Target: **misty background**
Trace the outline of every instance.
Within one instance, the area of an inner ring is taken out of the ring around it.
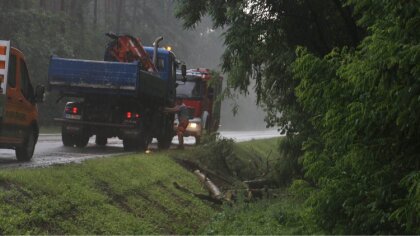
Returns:
[[[24,52],[34,86],[38,84],[47,85],[47,74],[50,55],[73,58],[102,60],[108,40],[104,34],[111,31],[117,33],[126,33],[140,38],[144,46],[150,46],[156,37],[162,35],[164,39],[160,46],[170,46],[178,59],[185,62],[188,68],[196,68],[201,67],[213,70],[220,71],[220,59],[224,49],[221,29],[213,29],[209,18],[205,18],[193,29],[185,30],[182,26],[182,22],[174,17],[175,2],[170,0],[64,0],[1,0],[0,9],[3,13],[0,17],[0,40],[11,40],[12,45]],[[234,100],[224,100],[222,104],[221,119],[221,130],[252,130],[265,128],[264,111],[256,106],[255,94],[251,93],[247,96],[239,96]],[[58,102],[57,94],[47,94],[47,101],[39,106],[41,117],[41,126],[49,126],[53,124],[53,118],[61,116],[63,106],[68,99],[63,99]],[[236,115],[231,111],[235,105],[237,109]]]

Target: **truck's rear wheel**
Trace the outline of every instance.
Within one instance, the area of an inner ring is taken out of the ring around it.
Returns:
[[[64,146],[68,147],[72,146],[71,147],[75,145],[74,139],[72,135],[64,132],[62,132],[62,141]]]
[[[172,143],[173,135],[174,137],[173,126],[173,119],[166,119],[164,123],[164,128],[165,126],[164,132],[159,136],[161,137],[157,137],[158,143],[158,148],[161,149],[169,149]]]
[[[133,151],[135,148],[135,141],[134,143],[133,139],[123,139],[123,143],[124,151]]]
[[[147,149],[148,148],[149,140],[151,140],[147,137],[142,136],[137,138],[137,145],[138,143],[137,150],[139,151],[143,151]]]
[[[62,137],[62,141],[64,146],[69,147],[73,147],[75,144],[75,139],[74,135],[71,134],[67,132],[66,127],[65,125],[62,125],[61,131]]]
[[[31,128],[28,132],[21,147],[17,147],[15,150],[15,152],[17,160],[22,162],[31,160],[32,157],[34,152],[36,141],[36,135],[33,129]]]
[[[142,149],[139,146],[139,144],[136,139],[130,138],[128,139],[124,139],[123,142],[123,146],[125,151],[136,151]]]
[[[78,148],[82,148],[86,147],[89,141],[89,136],[84,134],[81,135],[77,136],[76,137],[75,144]]]
[[[107,137],[103,136],[98,136],[97,134],[95,141],[95,143],[99,146],[105,146],[107,143]]]

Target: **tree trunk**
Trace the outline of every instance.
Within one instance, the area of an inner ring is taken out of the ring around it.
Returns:
[[[133,7],[132,17],[131,24],[130,24],[132,28],[132,29],[136,29],[135,28],[138,23],[137,18],[138,5],[138,1],[134,1],[133,4],[134,4]]]
[[[212,197],[219,200],[223,198],[223,196],[221,192],[217,186],[208,178],[202,173],[198,170],[195,170],[194,173],[197,176],[207,189]]]
[[[117,3],[117,11],[116,18],[117,16],[116,23],[116,31],[119,35],[121,32],[120,33],[121,29],[121,22],[122,12],[124,8],[124,0],[119,0]]]
[[[95,29],[97,26],[97,10],[98,4],[97,0],[94,0],[94,4],[93,8],[94,6],[93,12],[94,16],[93,23]]]
[[[42,10],[46,10],[46,0],[40,0],[39,2],[39,6]]]
[[[60,3],[60,11],[62,14],[66,14],[65,4],[64,0],[61,0]],[[64,36],[65,32],[65,25],[64,20],[61,25],[61,32]]]

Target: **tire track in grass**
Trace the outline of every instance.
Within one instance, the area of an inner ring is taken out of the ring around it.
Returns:
[[[143,211],[130,207],[128,199],[130,197],[140,197],[150,204],[145,204],[149,207],[152,207],[156,209],[160,212],[164,212],[169,218],[172,215],[168,208],[161,204],[157,201],[150,198],[146,193],[136,190],[131,193],[133,194],[127,194],[123,195],[113,192],[111,186],[107,182],[100,180],[96,180],[95,183],[97,189],[101,191],[104,195],[108,197],[110,201],[108,203],[115,206],[119,209],[141,219],[149,220],[143,212]],[[162,222],[150,222],[158,226],[157,228],[165,230],[161,234],[175,234],[174,228],[167,224],[162,224]]]

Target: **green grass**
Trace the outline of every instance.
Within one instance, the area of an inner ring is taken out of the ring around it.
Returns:
[[[200,230],[201,234],[234,235],[271,235],[312,234],[320,232],[306,216],[303,205],[304,199],[297,190],[290,194],[286,188],[280,188],[277,190],[271,190],[275,193],[269,198],[247,200],[244,196],[238,194],[239,200],[232,205],[225,205],[223,211],[219,213],[215,216],[210,224]],[[241,177],[257,178],[276,179],[276,167],[275,163],[281,159],[278,147],[282,138],[270,138],[272,139],[255,140],[233,144],[232,151],[234,155],[228,155],[227,159],[230,159],[231,169],[236,169],[235,173],[240,172]],[[235,186],[240,189],[241,185]]]
[[[187,160],[206,170],[210,170],[217,175],[229,180],[233,182],[253,179],[257,178],[268,177],[268,172],[272,172],[275,161],[279,159],[278,148],[278,143],[281,138],[272,138],[270,139],[248,141],[248,142],[235,143],[231,140],[227,139],[222,139],[217,142],[212,142],[206,143],[195,148],[181,153],[178,152],[169,154],[175,159]]]
[[[202,230],[201,234],[233,235],[275,235],[308,234],[308,230],[305,226],[304,221],[301,216],[302,206],[302,202],[287,194],[282,194],[277,198],[260,200],[253,202],[239,202],[232,206],[226,206],[223,211],[217,214],[213,219],[211,223]]]
[[[259,178],[270,178],[273,171],[273,167],[275,163],[279,158],[278,148],[278,144],[281,138],[271,138],[269,139],[255,140],[244,142],[238,143],[234,145],[234,152],[238,163],[241,163],[239,168],[236,168],[240,171],[242,176],[248,176],[248,179]]]
[[[4,170],[0,171],[0,234],[188,234],[195,233],[197,229],[208,223],[209,219],[216,211],[213,206],[177,189],[173,185],[174,181],[198,193],[204,193],[195,176],[178,165],[164,153],[149,155],[142,154],[105,159],[92,160],[79,164],[51,167],[39,169]]]
[[[267,171],[272,173],[273,169],[266,169],[279,157],[278,148],[279,138],[236,143],[227,140],[206,144],[190,150],[130,155],[104,159],[89,160],[80,164],[61,165],[45,168],[0,170],[0,235],[7,234],[192,234],[307,234],[314,233],[304,224],[303,199],[287,194],[286,190],[277,190],[278,197],[248,202],[239,192],[236,196],[240,199],[232,205],[217,206],[174,187],[174,181],[195,193],[207,194],[195,176],[174,161],[187,160],[223,176],[221,179],[213,179],[216,184],[224,184],[221,189],[232,188],[243,188],[242,180],[260,176]],[[234,185],[228,187],[222,179],[228,180]]]
[[[261,140],[254,140],[246,142],[234,143],[227,140],[223,140],[217,143],[209,143],[188,152],[171,154],[178,158],[193,161],[198,165],[224,176],[224,179],[234,179],[232,188],[237,190],[237,197],[240,199],[231,205],[225,205],[222,211],[214,216],[211,223],[202,228],[199,232],[200,234],[239,235],[307,234],[314,233],[314,228],[312,223],[309,228],[308,222],[303,211],[303,199],[295,193],[289,194],[285,188],[280,188],[276,190],[272,190],[275,194],[268,198],[247,200],[244,196],[245,195],[241,181],[261,178],[275,181],[276,175],[276,164],[281,158],[278,148],[281,137]]]

